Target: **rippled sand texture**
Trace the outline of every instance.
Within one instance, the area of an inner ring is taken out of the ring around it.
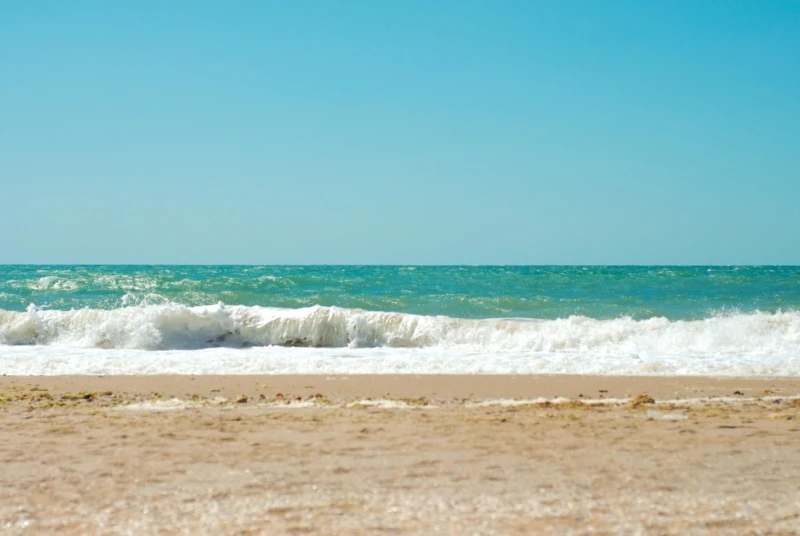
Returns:
[[[720,398],[666,402],[640,397],[588,405],[577,399],[510,403],[473,397],[437,399],[433,396],[364,400],[357,396],[316,396],[311,385],[297,391],[225,398],[216,391],[173,400],[160,393],[124,392],[112,377],[107,379],[109,391],[72,391],[26,382],[2,383],[0,414],[0,521],[7,533],[115,534],[190,533],[466,534],[646,533],[651,534],[795,534],[800,521],[800,403],[788,389]],[[177,378],[178,390],[189,390],[190,379]]]

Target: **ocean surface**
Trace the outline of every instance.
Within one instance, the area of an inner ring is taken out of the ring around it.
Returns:
[[[654,375],[800,376],[800,267],[766,266],[650,266],[48,266],[0,265],[0,372],[11,375],[99,374],[456,373],[546,373]]]

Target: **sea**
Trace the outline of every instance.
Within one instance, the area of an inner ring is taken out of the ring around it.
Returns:
[[[749,376],[800,376],[800,267],[784,266],[113,266],[0,265],[0,374],[14,375],[285,374],[575,374]]]

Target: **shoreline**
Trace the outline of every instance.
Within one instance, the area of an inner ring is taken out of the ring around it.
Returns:
[[[413,374],[363,375],[301,375],[152,375],[130,376],[0,376],[0,391],[13,387],[36,386],[57,392],[110,390],[135,395],[158,394],[162,396],[180,398],[195,396],[204,397],[213,392],[215,396],[234,397],[245,395],[249,397],[271,397],[277,394],[307,397],[314,395],[346,399],[355,398],[375,398],[384,396],[415,397],[448,400],[453,398],[492,399],[575,398],[629,398],[644,394],[659,399],[702,398],[732,396],[756,398],[770,392],[787,396],[800,395],[800,377],[745,378],[741,377],[673,376],[533,375],[417,375]]]

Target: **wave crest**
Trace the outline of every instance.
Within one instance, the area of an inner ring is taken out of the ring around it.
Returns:
[[[606,320],[577,316],[554,320],[500,319],[477,320],[318,306],[296,309],[217,305],[196,307],[165,304],[160,305],[125,307],[111,310],[85,309],[68,311],[42,310],[31,305],[26,312],[0,311],[0,343],[8,345],[45,345],[92,348],[159,350],[218,347],[285,346],[368,348],[380,347],[403,348],[452,347],[479,352],[574,353],[604,355],[715,355],[775,355],[800,357],[800,314],[792,312],[733,314],[692,321],[670,321],[662,317],[636,321],[628,317]]]

